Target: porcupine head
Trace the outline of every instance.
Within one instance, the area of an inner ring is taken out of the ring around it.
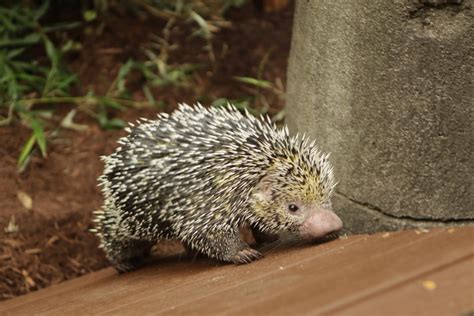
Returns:
[[[293,140],[299,148],[285,148],[284,153],[277,154],[277,158],[273,160],[273,165],[267,170],[266,174],[259,182],[253,191],[250,200],[253,212],[260,222],[257,226],[268,227],[268,231],[272,233],[290,233],[290,236],[295,236],[304,239],[317,239],[338,231],[342,228],[342,220],[333,212],[330,200],[334,186],[333,171],[327,159],[328,155],[323,155],[318,152],[314,145],[310,145],[306,142],[298,142],[296,136]]]

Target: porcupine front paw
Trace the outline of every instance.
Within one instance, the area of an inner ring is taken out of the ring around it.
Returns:
[[[244,264],[249,263],[255,260],[257,260],[263,257],[263,254],[256,250],[249,247],[248,248],[244,248],[244,249],[237,252],[231,259],[232,262],[236,264]]]
[[[133,271],[138,269],[146,264],[145,259],[146,258],[140,257],[136,257],[125,260],[119,262],[115,262],[113,265],[116,270],[120,273],[124,273]]]
[[[145,256],[141,257],[136,257],[125,259],[124,259],[117,261],[112,261],[112,265],[116,271],[117,270],[120,273],[132,272],[147,265],[151,260],[148,256]]]
[[[109,246],[104,249],[107,257],[111,262],[116,270],[121,273],[132,271],[144,266],[148,261],[146,260],[149,256],[151,248],[155,242],[154,241],[140,240],[133,240],[113,240],[108,244]]]

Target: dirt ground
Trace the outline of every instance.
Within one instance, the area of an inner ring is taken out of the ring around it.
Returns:
[[[29,137],[31,131],[18,123],[0,129],[0,301],[23,294],[106,267],[108,263],[97,247],[98,242],[92,232],[91,213],[99,207],[102,200],[96,180],[103,168],[98,156],[111,153],[116,146],[115,141],[122,135],[123,131],[104,131],[89,117],[79,114],[75,122],[88,125],[88,129],[82,132],[60,129],[48,142],[48,155],[45,160],[35,153],[24,173],[18,174],[16,163],[21,147]],[[251,94],[248,87],[235,81],[232,76],[256,76],[264,63],[263,79],[285,83],[292,24],[292,6],[280,12],[262,14],[250,5],[230,11],[227,18],[232,22],[232,27],[223,29],[216,35],[213,44],[215,63],[208,63],[208,53],[202,50],[203,40],[198,38],[189,39],[185,29],[175,29],[179,47],[171,57],[172,61],[182,63],[200,63],[204,65],[195,75],[192,88],[161,88],[153,91],[156,99],[166,101],[164,109],[149,108],[133,109],[118,113],[118,117],[128,121],[141,117],[153,118],[160,109],[169,112],[180,102],[192,103],[198,99],[210,102],[218,97],[237,98]],[[85,86],[77,87],[77,93],[83,93],[92,87],[98,95],[104,92],[115,77],[119,66],[130,57],[136,58],[153,34],[160,34],[164,23],[151,19],[142,20],[123,14],[111,17],[100,35],[87,35],[83,41],[83,49],[70,60]],[[283,108],[284,100],[269,94],[267,100],[271,103],[270,114],[275,114]],[[139,79],[135,88],[134,98],[142,98]],[[72,107],[66,105],[56,112],[65,113]],[[157,251],[167,251],[168,247],[163,246]],[[19,231],[11,230],[16,224]]]

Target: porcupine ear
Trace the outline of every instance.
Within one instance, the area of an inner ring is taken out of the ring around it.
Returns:
[[[257,186],[257,188],[260,194],[266,199],[270,199],[272,195],[273,187],[275,179],[275,177],[270,175],[265,175],[259,182]]]

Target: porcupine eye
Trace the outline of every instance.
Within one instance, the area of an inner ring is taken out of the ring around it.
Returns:
[[[299,210],[299,207],[295,204],[289,204],[288,209],[289,211],[294,213],[295,212]]]

